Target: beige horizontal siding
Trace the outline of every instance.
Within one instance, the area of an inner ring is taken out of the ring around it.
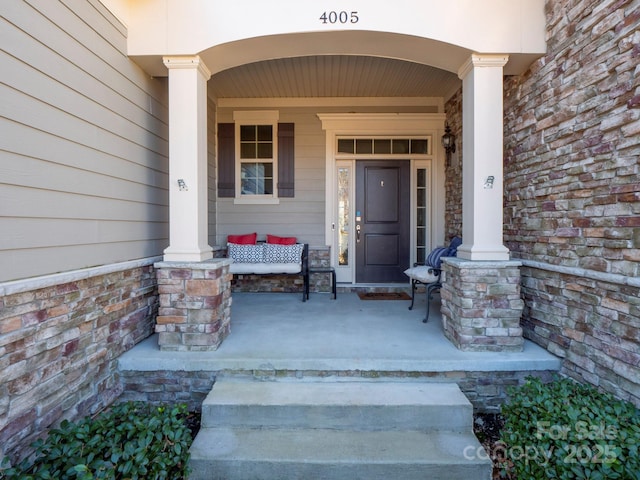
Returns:
[[[48,248],[33,248],[26,250],[0,251],[0,264],[3,270],[18,271],[23,275],[10,280],[26,279],[43,275],[41,266],[46,265],[50,273],[59,273],[67,271],[116,263],[100,261],[101,258],[123,258],[131,254],[134,259],[139,259],[157,256],[153,253],[159,251],[166,247],[166,241],[164,239],[155,241],[129,241],[120,243],[83,244],[63,247],[59,246]],[[75,265],[71,269],[70,265]]]
[[[121,178],[68,165],[53,162],[46,158],[38,158],[31,156],[8,153],[0,157],[0,169],[3,181],[11,193],[7,200],[16,202],[15,208],[28,208],[30,203],[29,195],[40,195],[38,202],[42,202],[44,195],[54,195],[62,192],[73,195],[85,195],[95,199],[99,198],[120,200],[143,204],[153,204],[165,206],[167,201],[166,191],[161,185],[167,181],[159,174],[153,183],[159,186],[149,185],[144,180],[145,169],[137,167],[131,168],[130,178]],[[0,212],[9,215],[16,214],[15,210],[7,211],[0,204]],[[24,187],[25,192],[15,191],[15,186]],[[78,211],[87,205],[77,205]],[[41,189],[37,193],[31,189]],[[38,215],[43,214],[39,208]]]
[[[20,250],[26,242],[30,248],[47,248],[52,244],[59,246],[68,246],[90,244],[131,242],[166,238],[167,229],[164,223],[114,221],[102,220],[47,219],[13,218],[0,218],[0,229],[3,233],[3,245],[12,250]],[[67,231],[75,231],[74,237],[67,235]]]
[[[17,219],[22,218],[36,218],[44,220],[49,218],[64,219],[106,220],[111,221],[115,220],[148,222],[164,222],[168,213],[167,206],[158,206],[153,213],[148,212],[149,204],[136,201],[123,200],[118,198],[107,198],[57,191],[50,191],[7,185],[2,188],[0,211],[0,216]],[[0,246],[4,246],[1,239]]]
[[[0,223],[0,281],[4,281],[159,255],[168,244],[168,131],[167,80],[150,78],[126,56],[126,28],[97,0],[65,0],[58,2],[28,1],[2,2],[0,7],[3,37],[0,68],[3,73],[0,79],[0,128]]]
[[[86,188],[95,192],[93,184],[81,186],[66,176],[72,170],[86,172],[104,177],[105,181],[118,178],[143,185],[152,185],[163,189],[167,182],[167,173],[145,165],[146,162],[152,167],[158,164],[166,168],[168,162],[160,156],[148,153],[144,157],[134,156],[139,162],[113,156],[106,152],[97,151],[89,145],[82,145],[59,136],[41,131],[27,124],[17,123],[0,117],[0,124],[3,132],[2,145],[6,155],[1,156],[4,161],[1,168],[6,175],[17,175],[27,178],[43,177],[41,169],[49,165],[68,169],[67,173],[55,179],[49,173],[46,177],[48,182],[66,182],[68,188]],[[128,191],[129,196],[147,196],[144,192]],[[26,169],[24,163],[31,161],[34,169]],[[4,88],[0,84],[0,91]],[[4,182],[12,184],[17,182]]]

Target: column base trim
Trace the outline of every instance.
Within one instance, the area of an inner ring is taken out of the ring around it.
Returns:
[[[510,253],[508,249],[502,245],[490,246],[486,246],[466,245],[464,244],[457,248],[457,257],[462,259],[474,261],[476,260],[481,261],[510,261]]]
[[[174,249],[169,247],[163,251],[164,254],[163,261],[168,262],[201,262],[213,258],[213,249],[209,247],[205,249],[185,250],[181,249]]]

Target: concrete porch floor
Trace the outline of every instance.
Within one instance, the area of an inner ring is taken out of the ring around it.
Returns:
[[[526,340],[524,350],[518,353],[460,352],[444,337],[439,300],[433,300],[429,324],[422,323],[425,313],[425,295],[418,295],[413,311],[408,311],[409,301],[397,300],[361,300],[356,293],[339,293],[336,301],[328,294],[312,293],[309,300],[303,304],[300,293],[234,293],[231,309],[231,332],[216,352],[163,352],[158,349],[156,334],[150,337],[122,356],[119,361],[121,369],[143,371],[168,370],[201,371],[242,370],[419,372],[486,371],[517,371],[560,370],[560,360],[542,348]]]

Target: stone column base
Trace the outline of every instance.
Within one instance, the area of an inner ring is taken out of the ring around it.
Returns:
[[[443,323],[445,335],[458,349],[465,351],[503,351],[507,352],[522,351],[524,342],[520,321],[524,305],[520,292],[520,261],[473,261],[456,258],[443,258],[443,285],[441,290]]]
[[[230,332],[230,322],[231,296],[229,267],[230,261],[226,259],[212,259],[202,262],[162,262],[154,264],[157,274],[160,305],[155,330],[159,335],[158,343],[162,351],[215,351]]]

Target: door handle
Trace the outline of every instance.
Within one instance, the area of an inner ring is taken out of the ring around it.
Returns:
[[[361,227],[360,225],[356,225],[356,240],[358,244],[360,241],[360,237]]]

